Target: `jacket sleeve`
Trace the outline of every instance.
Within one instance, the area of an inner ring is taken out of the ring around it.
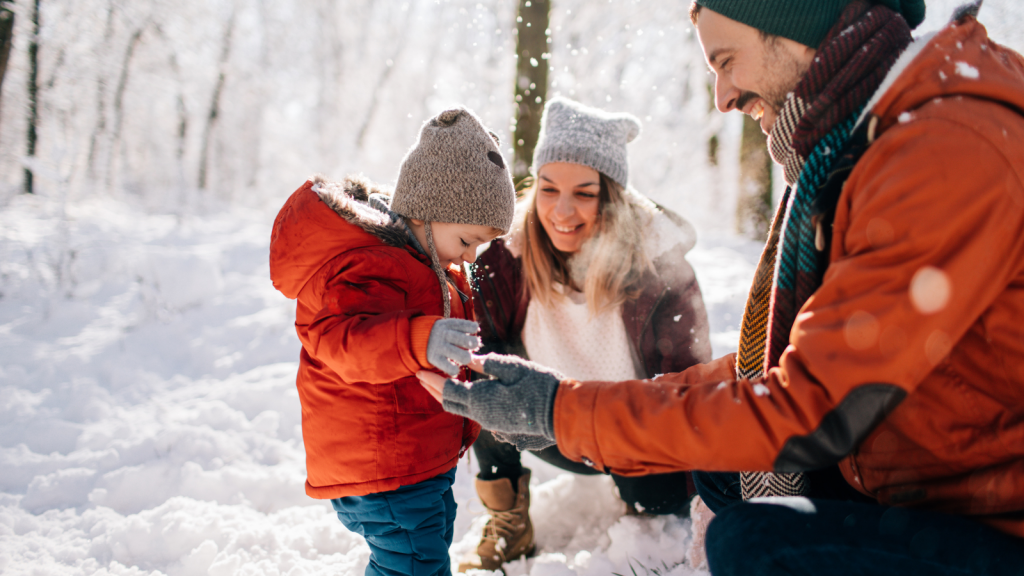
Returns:
[[[483,344],[482,352],[510,353],[509,345],[518,340],[525,314],[521,297],[522,283],[521,262],[511,254],[505,245],[503,239],[496,239],[480,256],[473,267],[473,283],[476,294],[474,300],[476,318],[482,328],[480,333]]]
[[[662,271],[671,267],[677,271],[665,280],[671,281],[664,301],[655,312],[653,320],[653,335],[660,358],[657,367],[658,373],[666,374],[680,372],[694,365],[711,361],[711,351],[708,319],[700,287],[691,266],[685,259],[685,254],[670,255],[674,257],[670,266],[661,266]]]
[[[345,382],[387,383],[412,375],[423,367],[414,352],[412,343],[414,332],[412,319],[423,314],[419,309],[407,309],[406,303],[409,290],[429,289],[434,287],[412,286],[399,261],[385,249],[354,250],[332,261],[314,281],[323,286],[317,293],[321,307],[307,329],[309,354],[335,371]],[[421,322],[419,328],[429,330]]]
[[[717,383],[734,380],[736,372],[736,353],[731,353],[717,359],[705,363],[695,364],[680,372],[664,375],[655,379],[660,383],[690,386],[712,382]]]
[[[946,357],[956,343],[1021,270],[1024,259],[1024,189],[1015,169],[991,142],[970,127],[942,118],[916,120],[889,130],[869,149],[847,182],[837,210],[831,264],[820,287],[799,312],[780,364],[759,381],[726,381],[687,385],[668,377],[652,381],[561,383],[555,402],[555,433],[561,451],[570,458],[592,460],[595,467],[627,475],[688,469],[790,471],[818,469],[842,459]]]

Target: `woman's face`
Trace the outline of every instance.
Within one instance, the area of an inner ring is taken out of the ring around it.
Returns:
[[[556,162],[546,164],[540,168],[537,178],[536,214],[546,232],[557,250],[567,253],[575,253],[593,233],[596,227],[599,211],[600,177],[598,172],[592,168],[576,164]]]

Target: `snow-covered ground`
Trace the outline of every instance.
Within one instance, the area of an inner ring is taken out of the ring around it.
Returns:
[[[294,378],[299,345],[293,330],[293,304],[274,290],[268,278],[267,247],[273,214],[239,209],[213,217],[148,216],[106,199],[65,206],[43,198],[21,196],[0,213],[0,570],[5,574],[362,574],[369,552],[361,538],[345,531],[327,503],[304,496],[304,459]],[[574,477],[531,458],[539,556],[512,566],[508,576],[572,574],[694,574],[683,562],[688,544],[688,521],[674,516],[658,518],[625,517],[609,477]],[[704,239],[692,254],[712,317],[716,353],[729,352],[758,250],[757,243],[724,237]],[[453,554],[457,557],[473,549],[485,516],[472,487],[475,462],[461,461],[455,491],[460,508]]]
[[[379,102],[361,93],[356,110],[289,102],[291,81],[305,93],[350,94],[347,88],[306,86],[324,60],[314,48],[336,40],[347,50],[363,23],[346,13],[332,16],[350,25],[340,39],[326,34],[285,34],[296,53],[263,50],[259,66],[293,65],[301,72],[280,82],[266,81],[257,65],[233,64],[262,90],[260,98],[239,99],[213,137],[211,175],[213,200],[201,202],[183,192],[163,206],[164,187],[119,182],[116,159],[158,158],[137,171],[169,186],[200,163],[198,119],[209,113],[192,98],[212,89],[214,73],[199,87],[163,90],[167,77],[157,65],[176,41],[196,46],[178,65],[184,78],[203,59],[216,61],[220,43],[184,42],[217,22],[182,12],[172,23],[145,10],[177,11],[181,3],[124,3],[124,21],[147,30],[141,37],[119,19],[105,28],[108,38],[143,42],[134,54],[152,74],[123,82],[125,101],[152,88],[156,109],[180,101],[190,127],[179,146],[159,135],[179,128],[147,125],[145,110],[130,110],[123,123],[101,122],[105,107],[79,104],[88,95],[113,108],[103,88],[118,85],[115,65],[85,91],[76,83],[90,71],[78,59],[104,70],[125,56],[121,43],[43,51],[58,86],[44,101],[44,112],[65,111],[44,123],[49,152],[30,162],[21,159],[18,86],[23,84],[24,67],[17,52],[4,88],[0,225],[0,573],[9,575],[363,574],[369,552],[363,540],[344,529],[327,504],[304,496],[304,460],[294,379],[299,345],[292,329],[293,305],[273,289],[268,278],[267,247],[274,210],[287,192],[275,184],[307,177],[305,161],[340,177],[328,158],[357,158],[354,168],[389,174],[423,119],[441,105],[479,92],[478,106],[500,129],[510,105],[487,102],[511,91],[502,65],[454,59],[459,75],[439,79],[427,98],[411,57],[397,59],[393,76],[359,68],[355,82],[370,77],[402,84],[382,92],[381,110],[394,112],[415,99],[415,119],[366,121],[368,146],[329,142],[316,154],[299,147],[326,116],[323,139],[349,137]],[[638,114],[647,123],[634,162],[642,190],[694,220],[702,236],[690,257],[703,288],[716,356],[735,350],[741,311],[761,246],[731,235],[730,185],[735,163],[723,159],[719,172],[703,166],[703,142],[709,134],[722,130],[722,157],[736,151],[734,121],[705,113],[704,70],[669,40],[687,24],[662,15],[651,2],[634,11],[632,2],[609,3],[607,16],[583,11],[586,2],[565,0],[552,20],[556,31],[569,31],[552,50],[554,60],[585,59],[555,74],[560,90]],[[683,562],[689,543],[688,519],[625,517],[609,477],[573,477],[527,456],[533,471],[533,507],[539,555],[510,565],[507,576],[704,575]],[[462,461],[455,488],[459,509],[454,557],[472,550],[485,516],[471,486],[475,463]],[[981,15],[995,39],[1024,51],[1024,9],[1017,0],[988,0]],[[107,2],[45,2],[44,40],[79,37],[65,28],[104,30],[95,20],[75,20],[71,11]],[[587,73],[611,56],[614,46],[575,53],[591,28],[634,51],[616,56],[617,80]],[[379,51],[351,51],[337,67],[389,62],[388,25],[365,31]],[[412,3],[424,16],[417,35],[454,32],[455,13],[428,12],[430,1]],[[481,30],[512,23],[507,3],[483,8],[461,0]],[[39,169],[40,196],[16,196],[19,166],[26,162]],[[260,127],[263,140],[249,138],[249,108],[265,101],[277,119]],[[919,33],[941,26],[957,0],[935,0]],[[239,2],[239,37],[249,43],[261,40],[245,5]],[[454,35],[435,61],[466,51],[476,37]],[[376,19],[390,23],[400,4],[366,1]],[[432,39],[414,36],[405,50],[416,54]],[[253,87],[237,79],[226,94],[252,93]],[[246,201],[248,192],[269,182],[259,203]],[[238,141],[261,143],[244,154],[229,147]],[[297,31],[314,18],[306,14],[287,21]],[[268,14],[266,31],[283,25],[277,14]],[[688,103],[681,111],[669,105],[677,95]],[[180,165],[164,163],[159,153],[181,158]],[[93,137],[99,142],[95,155],[83,152]],[[259,165],[263,171],[246,181],[246,169]],[[495,40],[492,51],[499,54],[508,44]],[[91,132],[93,124],[106,126],[110,134]],[[486,65],[488,72],[479,78],[469,73]],[[684,82],[672,77],[686,63]],[[21,16],[29,3],[15,3]]]

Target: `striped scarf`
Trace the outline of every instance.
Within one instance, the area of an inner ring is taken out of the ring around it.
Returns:
[[[847,151],[857,118],[911,39],[910,29],[903,17],[885,6],[873,6],[866,0],[852,1],[822,43],[813,62],[782,109],[769,138],[769,149],[774,160],[783,165],[785,177],[789,185],[772,225],[745,308],[737,364],[737,378],[756,379],[777,365],[789,342],[790,331],[801,307],[818,288],[828,264],[828,227],[821,216],[833,214],[838,196],[823,198],[821,193],[834,168]],[[809,488],[805,475],[762,472],[741,472],[741,485],[744,499],[762,496],[807,494]]]

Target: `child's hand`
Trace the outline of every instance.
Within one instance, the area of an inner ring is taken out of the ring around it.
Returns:
[[[421,370],[416,373],[417,378],[421,381],[421,385],[427,390],[434,399],[443,404],[443,390],[446,378],[432,372],[424,370]]]
[[[425,389],[440,403],[442,403],[444,385],[446,378],[429,371],[421,370],[416,373]],[[471,354],[471,361],[466,364],[471,370],[479,373],[483,373],[484,360],[485,356]]]
[[[478,373],[484,373],[484,364],[486,356],[482,355],[471,354],[471,361],[465,365],[472,370]]]
[[[448,318],[436,321],[432,327],[427,346],[427,359],[435,367],[452,376],[456,376],[459,371],[459,367],[470,363],[472,358],[470,352],[479,349],[481,345],[481,340],[476,334],[479,330],[479,325],[475,322],[469,320]]]

